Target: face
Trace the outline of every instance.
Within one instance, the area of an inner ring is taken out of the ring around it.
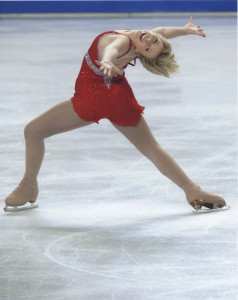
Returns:
[[[145,31],[136,31],[135,33],[133,43],[134,41],[135,51],[139,57],[141,54],[149,59],[153,59],[160,55],[164,48],[162,40],[155,33],[151,31],[147,31],[143,30]]]

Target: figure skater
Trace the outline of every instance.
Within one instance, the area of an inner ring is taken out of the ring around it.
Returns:
[[[38,195],[38,187],[37,178],[43,159],[45,150],[44,139],[57,134],[89,125],[95,122],[99,124],[99,119],[106,118],[144,155],[157,167],[160,172],[166,176],[185,192],[188,203],[196,210],[219,210],[226,208],[226,202],[222,197],[204,191],[194,182],[189,178],[175,161],[160,145],[155,139],[142,114],[145,107],[138,104],[125,76],[125,69],[128,65],[135,65],[137,57],[147,70],[155,74],[169,77],[173,73],[178,71],[178,67],[168,39],[191,34],[205,37],[203,29],[193,24],[192,17],[184,27],[158,27],[149,31],[143,30],[125,30],[107,31],[97,36],[83,59],[81,68],[75,84],[75,92],[72,98],[53,107],[27,124],[24,131],[26,150],[26,169],[22,180],[12,193],[5,200],[6,206],[4,211],[14,211],[37,207],[35,203]],[[27,206],[28,202],[32,204]]]

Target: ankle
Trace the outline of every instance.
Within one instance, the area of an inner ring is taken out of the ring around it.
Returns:
[[[192,190],[197,189],[201,189],[201,187],[196,184],[196,183],[189,179],[190,180],[185,181],[182,185],[181,188],[184,190],[185,194],[186,194]]]
[[[25,183],[33,185],[38,185],[37,178],[35,177],[30,176],[26,175],[25,174],[21,182],[21,183]]]

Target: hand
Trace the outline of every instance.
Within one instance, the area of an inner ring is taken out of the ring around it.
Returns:
[[[109,61],[102,61],[100,62],[96,60],[94,61],[100,66],[100,71],[103,71],[105,76],[107,77],[111,77],[112,75],[112,71],[113,71],[119,74],[119,75],[123,75],[123,71],[122,73],[121,70],[117,68],[114,64]]]
[[[204,33],[202,28],[199,27],[201,26],[197,26],[192,23],[192,17],[191,15],[189,22],[189,23],[184,26],[188,31],[189,34],[193,34],[198,35],[205,37],[206,37],[205,33]]]

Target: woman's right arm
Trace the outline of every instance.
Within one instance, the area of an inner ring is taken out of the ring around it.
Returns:
[[[116,40],[112,42],[112,43],[105,47],[103,53],[102,58],[100,62],[96,60],[95,61],[100,67],[100,71],[103,71],[105,76],[107,77],[111,77],[112,73],[112,72],[116,72],[118,74],[123,75],[123,74],[113,63],[120,54],[121,53],[124,51],[125,46],[121,39]]]

